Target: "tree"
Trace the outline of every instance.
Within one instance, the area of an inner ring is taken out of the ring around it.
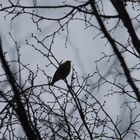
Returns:
[[[139,71],[140,67],[139,58],[140,53],[139,26],[139,1],[121,0],[104,1],[100,0],[76,1],[55,1],[57,2],[47,1],[41,2],[36,0],[25,2],[18,0],[17,1],[7,0],[0,3],[1,7],[0,11],[1,18],[4,19],[2,26],[7,28],[1,29],[0,56],[1,63],[0,86],[1,86],[0,93],[1,110],[0,113],[0,139],[6,139],[53,140],[57,139],[72,140],[83,140],[94,139],[101,140],[112,139],[123,140],[127,139],[135,140],[140,138],[139,127],[139,119],[140,115],[139,110],[140,95],[139,90]],[[72,61],[71,73],[67,79],[56,82],[53,86],[48,85],[52,79],[53,73],[64,60],[69,60],[70,57]],[[84,60],[84,66],[81,64]],[[78,63],[81,66],[77,68]]]

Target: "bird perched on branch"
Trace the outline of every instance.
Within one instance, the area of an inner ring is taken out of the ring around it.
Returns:
[[[65,62],[59,66],[54,75],[51,83],[48,84],[52,86],[55,82],[59,80],[63,80],[67,78],[66,77],[69,75],[71,67],[71,61],[67,61]]]

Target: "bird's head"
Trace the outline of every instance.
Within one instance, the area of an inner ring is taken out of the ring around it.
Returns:
[[[71,63],[71,61],[69,60],[66,61],[67,63]]]
[[[71,61],[67,60],[65,63],[67,64],[65,65],[71,65]]]

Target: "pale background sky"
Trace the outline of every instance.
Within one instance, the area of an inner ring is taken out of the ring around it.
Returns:
[[[79,78],[83,76],[94,73],[96,70],[96,66],[95,61],[99,59],[103,56],[102,52],[106,52],[108,54],[112,54],[112,50],[108,43],[105,47],[106,40],[100,37],[104,35],[100,35],[94,39],[94,38],[99,31],[92,27],[85,30],[85,26],[84,22],[78,20],[74,20],[70,22],[68,27],[69,31],[69,35],[67,43],[67,49],[65,46],[66,32],[66,28],[61,34],[57,34],[55,38],[54,43],[52,47],[53,52],[59,62],[67,60],[71,60],[73,66],[78,73]],[[32,48],[26,45],[26,38],[30,42],[35,44],[39,47],[34,41],[31,37],[32,32],[40,39],[44,38],[48,34],[52,33],[59,27],[56,21],[41,21],[39,25],[41,32],[37,30],[29,15],[24,15],[17,17],[11,24],[11,16],[7,16],[5,20],[4,17],[5,13],[0,13],[0,30],[3,40],[4,49],[7,51],[7,55],[6,55],[9,60],[17,58],[14,49],[15,45],[10,36],[9,33],[10,32],[21,48],[21,56],[23,64],[30,64],[30,68],[34,71],[38,65],[48,73],[49,73],[52,77],[56,69],[52,67],[47,68],[45,65],[47,64],[47,59],[43,57]],[[102,102],[106,100],[106,105],[105,107],[107,111],[114,120],[117,119],[117,114],[122,119],[122,123],[120,126],[123,131],[125,129],[129,120],[129,115],[128,117],[129,112],[126,108],[126,106],[121,107],[123,101],[125,101],[129,97],[116,95],[112,96],[103,96],[110,92],[110,85],[106,84],[100,88],[99,92],[96,90],[92,93]],[[102,75],[108,72],[111,73],[115,70],[111,67],[113,62],[120,71],[122,70],[118,67],[118,63],[115,57],[112,57],[109,62],[105,59],[99,63],[99,69]],[[57,10],[51,10],[39,9],[34,12],[43,16],[55,17],[59,17],[63,15],[63,12],[65,12],[69,9]],[[116,32],[112,35],[121,42],[126,42],[127,35],[126,30],[121,27],[116,30]],[[40,0],[36,5],[55,5],[60,4],[61,0],[57,1],[51,0]],[[113,8],[108,3],[108,1],[105,1],[104,5],[106,9],[106,14],[113,14],[114,12]],[[125,57],[128,62],[130,66],[135,64],[133,63],[137,61],[136,59],[127,55]],[[44,84],[48,82],[41,74],[38,78],[37,84]],[[23,0],[23,5],[31,5],[33,4],[31,0]],[[108,23],[107,26],[109,29],[117,21],[113,20]],[[98,77],[94,77],[90,82],[92,84],[96,83]],[[123,77],[120,77],[118,82],[124,83],[125,81]],[[23,76],[23,80],[27,79],[28,74],[25,72]],[[64,85],[63,81],[60,81],[55,84],[58,85]],[[95,25],[98,24],[94,18],[91,22]],[[70,1],[66,0],[65,2],[75,4],[74,0]],[[133,73],[136,77],[139,76],[138,71]],[[22,135],[22,129],[16,132],[20,135]],[[77,18],[82,18],[82,14],[77,14]],[[46,40],[46,45],[49,45],[50,40]],[[112,75],[110,75],[106,78],[112,79]],[[131,139],[130,135],[127,140]],[[13,70],[16,68],[13,66]],[[69,82],[70,75],[68,79]],[[133,15],[134,13],[130,13]],[[0,136],[1,139],[1,133]]]

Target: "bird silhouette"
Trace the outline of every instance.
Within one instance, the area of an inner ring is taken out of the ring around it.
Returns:
[[[54,75],[51,83],[48,84],[52,86],[53,85],[54,85],[55,82],[59,80],[63,80],[67,78],[66,77],[69,75],[71,67],[71,61],[67,61],[65,62],[58,67]]]

